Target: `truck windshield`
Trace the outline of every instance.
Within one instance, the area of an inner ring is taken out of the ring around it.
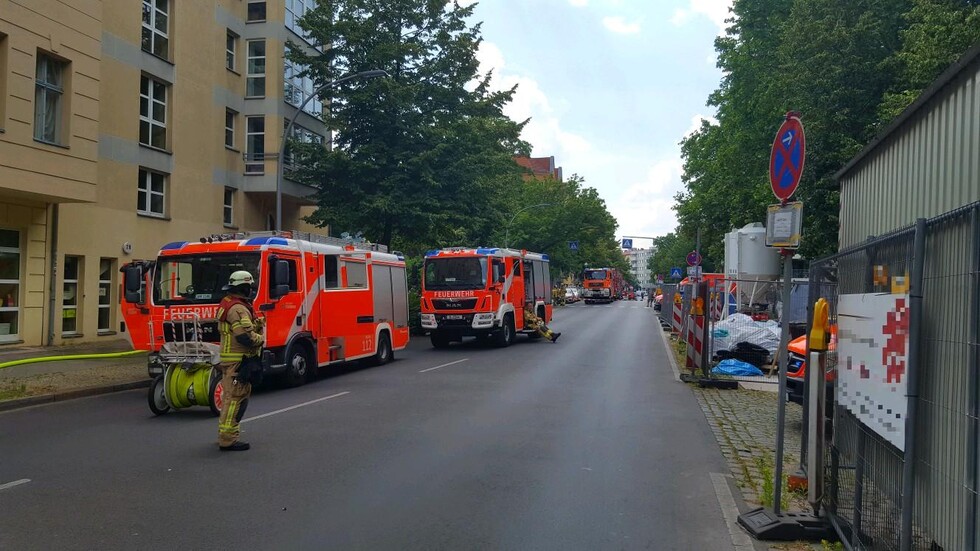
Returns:
[[[426,260],[424,270],[424,287],[428,290],[472,290],[485,289],[487,285],[487,273],[488,259],[484,257],[465,257],[461,258],[438,258]]]
[[[606,270],[592,270],[590,271],[586,271],[584,275],[584,279],[593,280],[606,280]]]
[[[221,289],[227,283],[231,273],[240,270],[247,270],[259,281],[259,254],[215,254],[188,256],[173,256],[159,257],[156,264],[153,293],[154,303],[160,305],[211,304],[219,302],[227,293]]]

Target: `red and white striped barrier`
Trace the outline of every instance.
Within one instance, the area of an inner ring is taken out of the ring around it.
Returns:
[[[676,298],[672,301],[671,330],[672,334],[676,335],[680,335],[683,327],[682,308],[682,303]],[[675,297],[679,297],[679,294],[675,294]]]
[[[710,296],[710,310],[711,320],[715,322],[719,321],[722,319],[724,312],[724,308],[727,296],[717,288],[711,291]]]
[[[705,316],[691,315],[688,319],[687,344],[686,367],[693,372],[701,369],[701,364],[704,345],[702,338],[704,332]]]

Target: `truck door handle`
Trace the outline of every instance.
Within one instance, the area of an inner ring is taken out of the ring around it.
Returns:
[[[276,305],[275,303],[264,303],[266,304],[259,305],[259,310],[262,311],[269,311],[275,309]]]

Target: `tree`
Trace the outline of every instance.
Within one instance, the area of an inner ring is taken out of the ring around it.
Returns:
[[[515,189],[508,200],[511,212],[501,219],[500,230],[495,236],[496,243],[503,243],[506,235],[511,247],[548,253],[551,259],[551,268],[555,275],[576,275],[584,265],[617,267],[625,273],[629,268],[615,237],[617,223],[596,190],[585,186],[585,180],[576,174],[567,180],[559,181],[553,178],[531,178]],[[578,242],[578,251],[572,251],[567,245],[572,241]],[[521,208],[538,204],[548,205],[519,212]]]
[[[375,69],[386,70],[391,77],[364,82],[351,81],[326,91],[329,108],[324,113],[324,123],[336,131],[331,150],[310,146],[296,148],[300,168],[290,175],[317,188],[318,208],[309,221],[343,230],[360,231],[375,241],[409,251],[485,237],[502,210],[500,189],[520,185],[521,170],[512,160],[515,154],[526,154],[530,148],[519,137],[523,125],[507,118],[501,110],[512,99],[514,89],[498,92],[489,89],[489,75],[480,75],[475,55],[480,41],[480,25],[467,25],[473,9],[448,0],[322,0],[299,22],[313,43],[320,46],[321,53],[293,46],[286,55],[319,85],[353,73]]]
[[[909,25],[902,32],[902,47],[897,56],[901,68],[899,77],[887,94],[879,110],[880,125],[886,125],[909,105],[951,64],[971,46],[980,42],[980,4],[974,0],[913,0],[913,6],[906,16]]]
[[[765,217],[765,205],[775,201],[768,184],[768,159],[774,133],[788,110],[801,111],[808,139],[806,166],[796,199],[804,201],[804,238],[800,253],[812,259],[836,251],[839,202],[835,173],[874,136],[879,123],[877,110],[900,70],[895,56],[900,46],[900,35],[911,0],[736,0],[733,7],[736,17],[726,36],[716,41],[720,65],[726,74],[718,91],[710,96],[709,103],[718,107],[718,125],[707,124],[682,142],[685,190],[678,198],[677,214],[682,233],[689,234],[701,227],[706,250],[712,257],[723,255],[723,233]]]

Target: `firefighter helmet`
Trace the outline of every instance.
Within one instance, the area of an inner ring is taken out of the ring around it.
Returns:
[[[251,288],[255,282],[250,272],[244,270],[240,270],[232,273],[229,278],[228,284],[223,287],[223,290],[230,290],[237,289],[241,286]]]

